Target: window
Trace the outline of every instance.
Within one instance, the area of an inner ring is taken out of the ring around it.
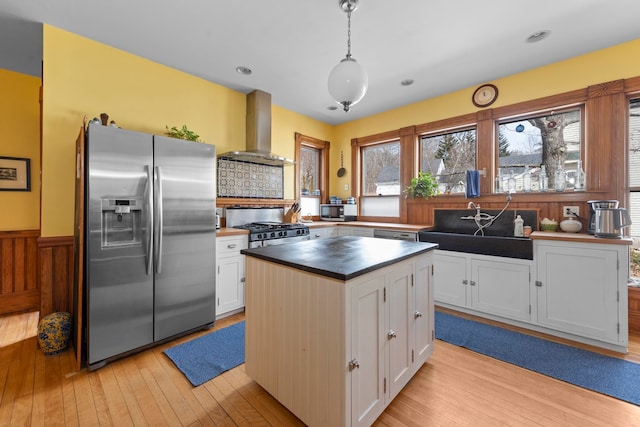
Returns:
[[[295,192],[300,199],[301,213],[304,216],[319,216],[319,204],[326,203],[328,187],[328,168],[329,142],[306,136],[296,133],[296,179]]]
[[[628,140],[629,152],[628,169],[630,198],[629,199],[629,211],[632,222],[630,229],[630,234],[635,240],[640,238],[640,99],[630,100],[629,108],[628,127],[629,131]]]
[[[400,183],[400,142],[391,142],[383,143],[362,148],[362,165],[363,173],[362,194],[365,196],[397,196],[401,194]]]
[[[319,178],[320,156],[320,150],[306,146],[302,146],[300,150],[301,155],[300,158],[301,196],[307,196],[311,195],[316,196],[320,196]]]
[[[426,173],[430,173],[437,178],[440,192],[445,194],[454,193],[463,193],[465,189],[465,171],[476,169],[476,130],[474,128],[446,133],[442,133],[422,136],[420,142],[420,170]]]
[[[582,109],[574,108],[569,110],[557,112],[553,111],[528,117],[507,120],[499,122],[497,135],[498,169],[497,174],[503,178],[503,189],[507,187],[506,182],[512,173],[516,183],[516,191],[523,191],[525,173],[529,172],[531,178],[531,191],[539,191],[540,173],[544,164],[548,178],[549,190],[553,190],[557,182],[565,185],[558,188],[573,189],[578,161],[581,160]],[[500,192],[500,188],[495,188],[496,192]]]

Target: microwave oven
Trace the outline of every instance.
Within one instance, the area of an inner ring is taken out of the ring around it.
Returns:
[[[357,204],[320,204],[320,219],[327,221],[357,221]]]

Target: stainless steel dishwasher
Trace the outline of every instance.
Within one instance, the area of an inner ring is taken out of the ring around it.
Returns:
[[[374,229],[373,237],[378,238],[390,239],[394,240],[413,241],[417,241],[417,232],[399,231],[380,229]]]

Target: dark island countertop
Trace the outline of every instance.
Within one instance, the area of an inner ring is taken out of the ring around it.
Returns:
[[[246,249],[241,250],[242,254],[308,272],[340,280],[346,281],[397,262],[438,248],[437,244],[422,242],[411,242],[367,237],[343,236],[334,238],[316,239],[288,244]]]

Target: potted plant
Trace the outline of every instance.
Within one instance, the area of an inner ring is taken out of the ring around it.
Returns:
[[[199,142],[203,142],[199,140],[200,136],[194,132],[188,129],[186,125],[183,125],[181,129],[176,128],[175,126],[170,128],[166,125],[166,135],[174,138],[192,141]]]
[[[409,197],[413,198],[420,197],[427,199],[440,193],[437,179],[430,173],[425,173],[420,170],[417,177],[412,178],[411,184],[404,189],[405,197]]]

